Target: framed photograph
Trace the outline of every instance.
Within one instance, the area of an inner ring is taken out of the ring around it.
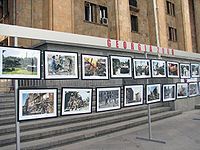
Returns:
[[[150,60],[146,59],[133,59],[134,71],[134,77],[135,79],[144,78],[149,78],[151,77],[150,66]]]
[[[0,47],[0,78],[13,79],[40,79],[41,77],[40,66],[41,58],[41,54],[40,50],[36,50],[20,48],[2,47]]]
[[[189,97],[191,97],[199,95],[198,83],[196,82],[192,83],[189,83]]]
[[[111,78],[125,78],[130,77],[128,78],[132,77],[132,59],[131,57],[115,56],[110,56],[111,66]]]
[[[143,104],[143,97],[144,85],[133,85],[129,86],[125,86],[124,89],[124,106],[131,106]]]
[[[175,62],[167,62],[167,76],[170,78],[179,78],[179,63]]]
[[[178,99],[183,98],[187,98],[188,96],[188,83],[177,83],[177,97]]]
[[[198,82],[199,93],[200,95],[200,82]]]
[[[92,109],[92,89],[74,88],[62,88],[62,96],[61,115],[65,115],[80,114],[91,113]]]
[[[166,77],[166,62],[162,60],[151,60],[152,66],[151,64],[152,68],[152,77]]]
[[[200,65],[197,63],[192,63],[191,66],[191,74],[192,78],[195,78],[200,77]]]
[[[120,87],[111,87],[107,88],[98,88],[96,89],[97,99],[97,112],[112,110],[116,109],[120,109],[121,105],[120,104],[121,98]]]
[[[82,79],[108,79],[108,57],[106,56],[87,55],[82,55]]]
[[[146,100],[147,105],[148,104],[157,102],[161,101],[161,88],[160,84],[154,84],[150,85],[147,85],[147,89],[146,93],[147,91]]]
[[[44,55],[45,59],[45,79],[71,79],[78,78],[78,58],[77,53],[62,52],[56,51],[45,51]]]
[[[190,68],[190,64],[180,64],[180,77],[183,78],[191,78],[190,73],[191,73]]]
[[[172,101],[174,101],[176,98],[176,84],[165,84],[167,85],[163,85],[163,102]]]
[[[36,119],[48,118],[53,117],[57,117],[57,89],[19,89],[19,92],[18,97],[19,95],[18,102],[18,120],[21,121]]]

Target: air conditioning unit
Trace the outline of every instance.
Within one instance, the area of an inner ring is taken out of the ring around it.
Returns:
[[[102,18],[101,20],[102,24],[107,25],[108,25],[108,18]]]

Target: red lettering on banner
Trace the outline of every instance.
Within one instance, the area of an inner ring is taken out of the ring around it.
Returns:
[[[127,44],[125,40],[123,43],[124,50],[125,49],[127,48]]]
[[[141,51],[141,45],[142,44],[138,43],[138,50]]]
[[[134,49],[134,43],[132,41],[131,46],[131,51],[135,50]]]
[[[172,49],[172,55],[174,55],[174,49]]]
[[[169,56],[169,48],[167,48],[167,53]]]
[[[119,48],[119,42],[120,41],[116,40],[116,48]]]
[[[109,38],[107,41],[107,45],[110,49],[111,45],[111,40]]]
[[[153,52],[152,45],[150,45],[150,52]]]
[[[144,44],[144,50],[146,53],[146,44]]]
[[[157,53],[160,53],[160,49],[161,48],[157,47]]]
[[[163,47],[162,49],[162,54],[166,53],[165,52],[165,49]]]

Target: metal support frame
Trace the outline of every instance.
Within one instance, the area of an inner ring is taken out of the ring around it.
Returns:
[[[148,138],[144,137],[136,137],[136,139],[144,140],[147,141],[159,143],[164,144],[166,144],[166,142],[161,140],[155,139],[152,137],[152,132],[151,117],[151,104],[147,104],[148,106],[148,135],[149,133]],[[147,53],[145,53],[145,58],[148,58]],[[146,83],[149,84],[149,80],[148,78]]]
[[[18,120],[18,80],[15,80],[15,86],[14,90],[15,94],[15,120],[16,134],[16,150],[20,150],[20,124]],[[18,46],[18,38],[16,37],[14,37],[14,46]]]

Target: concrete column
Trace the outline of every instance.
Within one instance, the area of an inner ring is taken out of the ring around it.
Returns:
[[[168,38],[166,22],[166,18],[165,5],[165,0],[157,0],[157,11],[158,23],[158,27],[160,43],[160,47],[168,47]]]
[[[194,4],[194,12],[195,22],[196,34],[197,48],[197,52],[200,53],[200,0],[193,0]]]
[[[118,30],[119,34],[118,32],[119,40],[131,41],[132,40],[131,35],[131,24],[130,15],[129,4],[129,0],[116,0],[117,5],[118,9],[116,9],[117,13],[116,11],[117,16],[116,19],[118,19],[118,25],[117,25],[119,29]]]
[[[192,37],[191,32],[190,21],[189,6],[188,0],[182,0],[181,3],[182,11],[183,23],[184,39],[185,51],[193,52],[192,51]]]

